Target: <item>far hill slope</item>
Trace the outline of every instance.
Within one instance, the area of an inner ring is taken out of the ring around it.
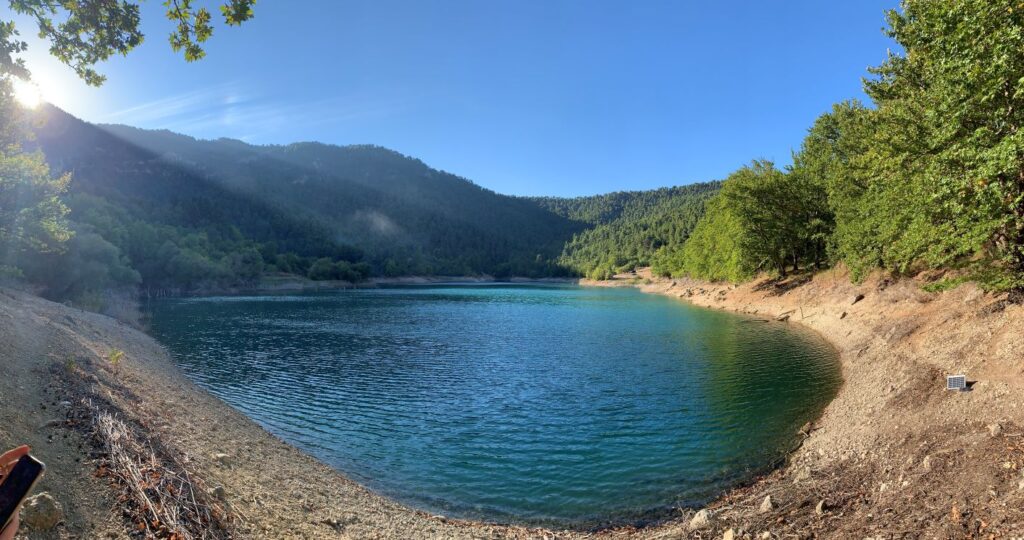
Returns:
[[[264,269],[307,273],[316,258],[369,263],[367,273],[391,275],[432,274],[465,275],[479,274],[541,276],[566,274],[554,262],[566,241],[585,226],[552,213],[526,200],[497,194],[451,174],[433,169],[419,161],[380,147],[301,143],[284,146],[256,146],[229,139],[205,141],[165,131],[150,131],[122,126],[96,126],[79,120],[53,107],[42,109],[36,141],[55,170],[74,172],[70,199],[73,221],[112,242],[142,274],[143,284],[160,288],[174,284],[188,287],[203,281],[228,281],[253,274],[232,272],[232,253],[259,251]],[[155,269],[138,268],[150,261],[160,261]],[[156,253],[166,244],[169,257]]]
[[[543,277],[614,271],[648,264],[661,247],[682,244],[703,212],[704,202],[718,191],[718,183],[567,199],[515,197],[500,194],[396,152],[376,146],[338,146],[315,143],[258,146],[231,139],[201,140],[167,131],[87,123],[49,105],[36,113],[36,142],[55,171],[74,173],[67,201],[76,235],[63,255],[45,254],[22,265],[45,286],[50,298],[79,298],[107,290],[141,285],[148,292],[215,290],[252,284],[268,273],[281,272],[321,279],[356,281],[372,276],[475,275]]]
[[[684,243],[704,213],[704,204],[720,190],[721,182],[709,182],[647,191],[620,192],[586,197],[568,198],[536,197],[531,199],[541,206],[566,218],[587,223],[593,226],[576,235],[567,243],[559,261],[578,273],[597,278],[607,278],[615,273],[649,265],[660,249],[671,249]]]
[[[205,173],[226,186],[262,200],[271,200],[295,214],[305,214],[329,226],[340,240],[364,248],[371,263],[391,274],[450,274],[455,275],[483,273],[531,275],[553,272],[542,263],[557,256],[566,239],[583,227],[570,220],[547,212],[526,201],[494,193],[458,176],[430,168],[421,161],[381,147],[365,145],[339,146],[316,143],[258,146],[227,139],[203,141],[165,131],[149,131],[123,126],[100,126],[104,130],[124,140],[160,154],[165,161]]]

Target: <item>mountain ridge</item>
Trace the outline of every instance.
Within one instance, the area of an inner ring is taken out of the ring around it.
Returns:
[[[42,150],[55,173],[71,172],[73,177],[67,199],[74,229],[101,246],[107,258],[139,273],[137,282],[146,290],[206,289],[252,282],[268,272],[296,273],[316,279],[362,280],[372,276],[436,275],[558,277],[586,274],[601,264],[617,267],[648,261],[654,250],[692,229],[685,223],[669,231],[635,223],[651,212],[675,223],[666,210],[674,205],[698,212],[706,195],[718,189],[714,183],[574,198],[504,196],[458,175],[435,169],[418,159],[378,145],[335,145],[311,141],[258,146],[230,138],[201,139],[165,130],[151,130],[115,124],[91,124],[49,105],[35,113],[35,148]],[[609,241],[609,235],[589,232],[595,229],[618,231],[615,243],[638,243],[629,256],[591,262],[604,243],[580,256],[579,244]],[[596,220],[584,209],[597,204],[610,207]],[[63,289],[66,294],[85,289],[71,280]]]

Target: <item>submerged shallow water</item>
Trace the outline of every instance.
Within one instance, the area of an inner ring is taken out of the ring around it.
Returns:
[[[816,416],[837,392],[841,380],[833,349],[817,335],[785,324],[692,307],[676,300],[631,289],[494,285],[413,287],[322,292],[311,294],[157,300],[151,306],[153,331],[190,378],[276,434],[373,489],[411,505],[447,515],[503,521],[568,525],[640,519],[681,504],[698,504],[769,468],[794,445],[799,427]]]

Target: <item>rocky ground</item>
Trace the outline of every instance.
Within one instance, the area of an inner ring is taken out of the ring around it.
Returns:
[[[704,510],[682,509],[675,520],[639,529],[628,527],[595,531],[555,531],[464,522],[414,511],[376,495],[262,430],[247,418],[188,382],[153,339],[116,321],[7,289],[0,291],[0,447],[28,442],[50,467],[42,486],[61,507],[59,524],[23,529],[30,538],[119,538],[143,536],[137,512],[106,468],[112,459],[90,431],[90,404],[100,403],[194,481],[198,496],[209,501],[216,521],[228,528],[225,536],[244,538],[1002,538],[1024,535],[1024,391],[1024,308],[966,285],[942,294],[923,292],[920,281],[875,279],[855,286],[839,271],[775,282],[762,281],[738,287],[689,281],[626,277],[596,285],[634,286],[712,308],[740,311],[805,325],[828,337],[840,353],[845,384],[786,466],[750,485],[728,493]],[[964,372],[973,383],[970,392],[945,392],[944,375]]]

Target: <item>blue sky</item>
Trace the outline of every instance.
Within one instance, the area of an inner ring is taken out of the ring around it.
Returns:
[[[117,57],[99,67],[109,81],[99,89],[86,87],[31,39],[27,59],[47,99],[82,119],[172,130],[203,138],[233,137],[257,144],[313,140],[338,144],[370,143],[389,147],[502,193],[567,196],[678,185],[719,178],[754,158],[768,158],[785,165],[814,118],[841,99],[862,98],[861,81],[867,67],[881,62],[892,43],[882,32],[885,9],[896,6],[896,0],[723,2],[572,0],[341,0],[303,1],[259,0],[255,19],[240,28],[217,27],[202,62],[187,64],[168,49],[169,26],[159,1],[142,3],[146,42],[126,58]],[[23,36],[31,38],[36,32],[20,19]]]

